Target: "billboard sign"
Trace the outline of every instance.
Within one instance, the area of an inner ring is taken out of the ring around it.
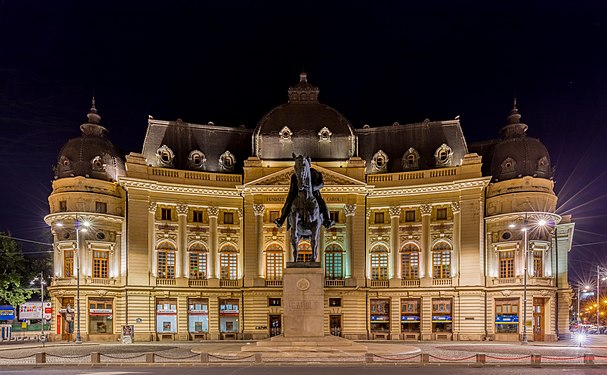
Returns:
[[[38,319],[42,319],[42,302],[28,302],[19,306],[19,320],[31,319],[35,320]],[[50,320],[52,316],[52,304],[49,302],[44,302],[44,319]]]
[[[0,307],[0,321],[9,320],[14,320],[15,318],[15,310],[13,306],[7,305],[3,305],[1,306]]]

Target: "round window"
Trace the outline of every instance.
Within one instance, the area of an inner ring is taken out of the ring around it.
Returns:
[[[63,233],[63,238],[65,239],[69,239],[70,237],[70,233],[66,231],[66,232]]]
[[[502,239],[505,240],[509,240],[512,236],[512,234],[510,232],[506,231],[502,233]]]
[[[96,234],[96,238],[99,240],[104,240],[106,236],[105,235],[103,232],[99,232]]]

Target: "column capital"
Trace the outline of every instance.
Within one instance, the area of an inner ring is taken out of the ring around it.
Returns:
[[[182,215],[187,215],[188,211],[188,205],[186,204],[178,204],[176,207],[177,214],[181,216]]]
[[[397,206],[393,206],[389,207],[389,213],[391,218],[396,218],[400,217],[401,207]]]
[[[155,213],[157,208],[157,202],[150,202],[148,208],[150,213]]]
[[[356,207],[357,207],[356,204],[346,204],[343,209],[346,216],[353,216],[355,215]]]
[[[211,206],[207,208],[207,210],[209,218],[213,217],[216,218],[218,217],[219,213],[219,208],[215,206]]]
[[[242,219],[244,215],[244,210],[241,208],[240,207],[237,211],[237,212],[239,219]]]
[[[422,215],[422,216],[427,215],[431,215],[432,211],[432,205],[428,204],[424,204],[420,205],[420,211]]]
[[[455,213],[459,213],[460,211],[460,203],[458,202],[452,202],[451,204],[451,208],[454,214]]]
[[[263,204],[254,204],[253,207],[253,209],[255,216],[262,216],[265,212],[265,205]]]

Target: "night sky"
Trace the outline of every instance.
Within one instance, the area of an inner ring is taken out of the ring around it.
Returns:
[[[497,138],[516,95],[523,122],[529,125],[529,134],[547,144],[556,173],[556,186],[559,196],[559,214],[572,214],[577,226],[571,256],[571,281],[576,282],[592,277],[590,269],[598,262],[607,266],[607,130],[607,3],[603,1],[539,2],[446,1],[388,2],[280,2],[242,1],[188,2],[0,1],[0,171],[2,175],[0,229],[22,239],[39,240],[49,231],[42,219],[48,212],[47,200],[59,149],[68,139],[80,136],[79,125],[85,121],[93,93],[111,141],[125,152],[141,152],[149,114],[158,119],[237,126],[253,127],[266,112],[287,100],[287,88],[295,84],[302,69],[308,73],[308,81],[320,88],[320,100],[344,114],[355,127],[451,119],[459,115],[467,142]]]

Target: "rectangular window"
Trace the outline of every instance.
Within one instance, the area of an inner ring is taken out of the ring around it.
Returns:
[[[539,250],[534,250],[533,253],[533,275],[536,277],[542,277],[544,276],[543,267],[543,251]]]
[[[67,201],[60,201],[59,204],[59,211],[62,212],[67,212]]]
[[[437,208],[437,220],[446,220],[447,218],[447,208]]]
[[[341,279],[343,278],[343,269],[342,265],[343,263],[342,259],[343,257],[341,251],[325,251],[325,278],[330,280]]]
[[[103,299],[91,298],[89,301],[89,334],[113,334],[113,303],[112,299]]]
[[[420,299],[401,299],[401,332],[420,332],[420,325],[421,321],[420,316]]]
[[[197,252],[190,252],[189,257],[189,275],[190,279],[207,279],[207,252],[195,251]]]
[[[270,223],[272,223],[280,217],[280,211],[270,211]]]
[[[514,277],[514,259],[515,253],[513,249],[509,251],[498,251],[499,263],[499,278],[510,278]]]
[[[519,303],[518,299],[495,299],[495,329],[496,333],[510,333],[514,334],[518,333],[519,311]]]
[[[93,272],[92,277],[97,278],[108,278],[108,271],[109,251],[97,250],[93,250]]]
[[[341,307],[342,305],[342,299],[340,298],[329,298],[329,306],[332,307]]]
[[[451,310],[452,300],[445,298],[432,299],[432,332],[452,332],[452,321]]]
[[[339,223],[339,211],[330,211],[329,216],[330,214],[330,219],[336,223]]]
[[[203,221],[203,211],[198,210],[194,210],[193,212],[192,210],[193,218],[193,222],[200,223],[204,222]]]
[[[237,280],[238,275],[237,274],[237,253],[231,253],[225,252],[221,253],[220,260],[220,275],[221,279],[226,280]]]
[[[98,213],[107,213],[107,203],[103,202],[95,202],[95,212]]]
[[[280,250],[276,250],[272,251],[270,250],[266,251],[266,280],[282,280],[283,268],[283,252],[281,248]]]
[[[419,279],[419,251],[406,251],[401,253],[401,266],[402,278],[408,280],[414,280]]]
[[[235,333],[239,332],[238,324],[239,320],[239,303],[238,299],[220,299],[220,309],[219,313],[220,319],[220,333]]]
[[[388,280],[388,254],[384,253],[372,253],[371,256],[371,280]]]
[[[201,333],[208,332],[208,298],[188,298],[188,331],[194,333]]]
[[[374,215],[374,220],[375,224],[383,224],[384,222],[384,213],[382,212],[376,212]]]
[[[281,306],[281,298],[274,298],[270,297],[269,299],[268,297],[268,306],[272,307],[273,306]]]
[[[415,222],[415,210],[409,210],[405,211],[405,221],[408,222]]]
[[[177,333],[177,298],[160,298],[156,300],[156,331],[159,333]]]
[[[161,220],[171,220],[171,209],[169,208],[161,208]]]
[[[390,299],[370,299],[370,324],[371,332],[376,333],[390,333]]]
[[[232,212],[225,212],[224,211],[223,216],[224,221],[223,219],[224,224],[234,224],[234,216]]]
[[[157,257],[157,265],[158,269],[157,276],[158,278],[162,278],[175,279],[175,251],[167,251],[163,250],[158,252]]]
[[[64,250],[64,256],[63,273],[63,277],[73,277],[74,275],[74,251],[72,250]]]

